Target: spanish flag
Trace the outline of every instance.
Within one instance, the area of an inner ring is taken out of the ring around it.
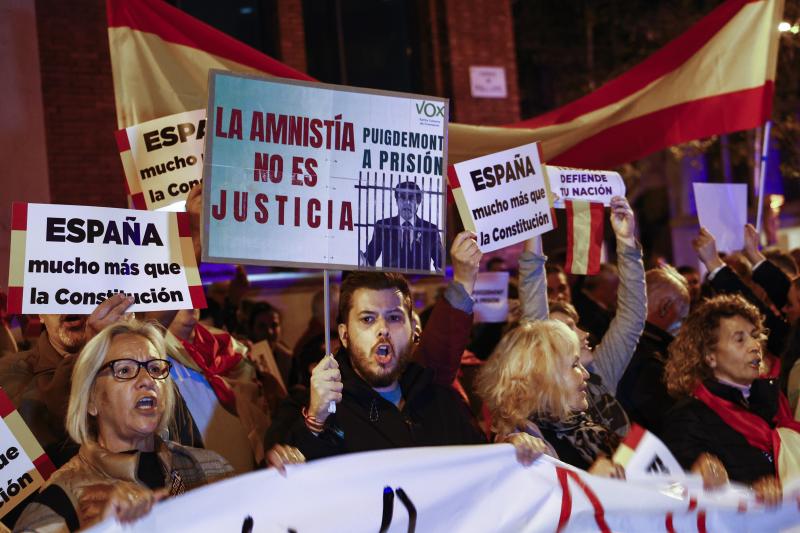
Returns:
[[[600,260],[603,237],[603,225],[604,208],[603,204],[584,201],[565,200],[565,206],[567,214],[567,253],[565,271],[570,274],[583,275],[589,275],[598,274],[600,267]]]
[[[455,163],[541,140],[544,159],[549,164],[583,168],[612,168],[673,145],[708,136],[752,128],[762,124],[771,114],[778,43],[778,24],[782,16],[784,0],[727,0],[673,41],[640,64],[581,99],[537,117],[503,127],[491,127],[450,123],[449,128],[448,163]],[[285,65],[203,23],[161,0],[107,0],[109,38],[119,129],[164,116],[206,107],[208,69],[214,68],[309,80],[309,76]]]

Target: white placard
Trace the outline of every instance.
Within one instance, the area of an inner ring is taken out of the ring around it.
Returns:
[[[547,165],[546,171],[550,181],[551,190],[557,198],[554,202],[554,208],[564,208],[564,200],[578,200],[603,203],[606,207],[610,205],[610,200],[615,196],[625,196],[626,190],[624,182],[620,174],[616,172],[600,170],[590,170]]]
[[[652,476],[664,476],[674,479],[685,479],[686,475],[675,457],[661,440],[653,434],[640,427],[635,427],[630,432],[623,443],[615,452],[614,461],[624,466],[627,479],[634,480],[648,479]]]
[[[454,164],[449,172],[450,185],[465,228],[478,233],[478,245],[483,253],[513,245],[553,229],[553,224],[548,181],[542,163],[539,143],[533,143]]]
[[[210,113],[204,172],[204,261],[316,268],[379,269],[407,272],[444,273],[445,192],[442,171],[446,162],[447,101],[436,98],[234,74],[214,70],[210,76],[209,99]]]
[[[477,98],[493,98],[500,99],[507,98],[507,87],[505,71],[505,67],[495,66],[469,66],[471,96]]]
[[[90,314],[98,305],[115,294],[122,292],[135,298],[128,312],[201,308],[206,305],[195,260],[187,213],[161,212],[67,205],[14,203],[12,218],[12,243],[9,279],[9,313],[23,313]]]
[[[717,250],[721,252],[730,252],[741,250],[744,245],[744,227],[747,222],[747,184],[728,184],[694,183],[693,186],[698,217],[700,225],[706,228],[715,238]]]
[[[163,117],[116,131],[117,141],[126,177],[129,195],[135,208],[153,210],[160,209],[177,210],[176,206],[182,206],[191,188],[200,183],[202,178],[203,156],[206,120],[206,108]]]
[[[509,272],[482,272],[478,274],[473,293],[474,305],[473,310],[475,323],[498,323],[507,321],[509,309],[508,292]]]

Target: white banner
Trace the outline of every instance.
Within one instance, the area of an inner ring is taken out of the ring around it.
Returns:
[[[447,100],[429,97],[241,75],[214,70],[209,84],[209,121],[204,172],[204,261],[320,268],[354,268],[443,273],[444,264],[445,197],[442,170],[446,162]]]
[[[26,313],[89,314],[102,302],[120,291],[134,297],[134,303],[128,310],[132,312],[139,311],[203,308],[206,304],[195,259],[187,213],[159,212],[67,205],[14,203],[13,208],[8,303],[10,313]]]
[[[373,533],[383,528],[389,532],[555,532],[561,520],[565,532],[599,531],[601,519],[612,532],[663,532],[669,519],[675,531],[697,531],[701,523],[709,531],[725,533],[784,531],[800,523],[800,510],[791,493],[780,508],[764,510],[747,492],[735,487],[711,494],[687,483],[675,483],[665,478],[631,482],[595,477],[544,456],[527,469],[518,464],[511,444],[405,449],[355,454],[289,467],[285,479],[272,470],[251,473],[202,488],[156,505],[149,515],[131,526],[120,526],[110,520],[91,529],[94,533],[173,531],[324,532]],[[561,479],[569,489],[569,498],[564,498]]]
[[[549,185],[542,163],[539,143],[532,143],[455,164],[449,174],[450,184],[464,227],[478,233],[478,244],[482,252],[488,252],[516,244],[553,229]]]
[[[126,177],[128,193],[135,208],[152,210],[161,209],[182,210],[187,196],[192,187],[200,183],[202,176],[202,168],[206,118],[206,108],[159,118],[116,131],[117,142]]]
[[[551,189],[557,198],[553,206],[557,208],[564,208],[564,200],[578,200],[602,203],[606,206],[610,205],[611,198],[615,196],[625,196],[626,190],[624,182],[619,173],[610,171],[580,169],[547,165],[546,169],[550,182]]]
[[[747,222],[747,184],[693,183],[693,189],[699,224],[707,229],[715,238],[717,250],[721,252],[730,252],[741,250],[744,246],[744,227]]]
[[[473,292],[474,305],[473,310],[475,323],[498,323],[507,321],[509,311],[508,292],[509,272],[479,272],[477,278]]]

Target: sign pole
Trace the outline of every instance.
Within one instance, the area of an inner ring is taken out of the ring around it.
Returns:
[[[324,307],[325,311],[324,322],[324,328],[325,348],[327,356],[332,357],[330,339],[330,293],[329,272],[327,269],[323,269],[324,297]],[[330,401],[327,412],[332,413],[336,413],[336,402]]]
[[[756,231],[760,238],[762,227],[764,185],[766,177],[768,154],[770,140],[771,124],[771,120],[766,121],[762,139],[760,162],[759,167],[757,203]]]

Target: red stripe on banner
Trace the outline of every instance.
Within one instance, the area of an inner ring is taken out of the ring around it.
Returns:
[[[126,129],[120,129],[115,131],[115,137],[119,152],[124,152],[130,150],[130,144]]]
[[[637,424],[632,424],[631,428],[624,440],[624,444],[631,448],[635,450],[638,446],[645,434],[646,434],[646,430],[641,426]]]
[[[593,275],[598,273],[600,269],[600,262],[604,229],[604,207],[602,203],[589,203],[591,223],[589,251],[587,269],[587,275]]]
[[[46,454],[43,454],[33,461],[34,465],[45,481],[49,478],[56,469],[52,462]]]
[[[178,231],[179,237],[191,237],[191,229],[189,215],[187,212],[177,212],[176,215],[177,215]]]
[[[0,388],[0,418],[4,418],[14,411],[16,408],[13,403],[5,392]]]
[[[557,532],[561,532],[565,528],[569,521],[571,515],[572,503],[571,495],[568,482],[567,474],[567,470],[561,467],[556,467],[557,477],[562,490],[562,497],[561,508],[557,530]]]
[[[674,529],[673,518],[673,513],[669,511],[666,515],[665,522],[665,527],[668,533],[676,533],[676,530]]]
[[[605,107],[638,91],[654,81],[679,68],[695,54],[747,4],[759,0],[731,0],[722,4],[679,36],[641,63],[587,95],[565,106],[539,116],[509,125],[510,127],[533,128],[568,122],[591,111]],[[604,167],[587,167],[591,168],[606,168]]]
[[[448,205],[451,205],[455,203],[455,199],[451,188],[450,187],[446,187],[447,195],[447,201]]]
[[[698,504],[698,500],[694,497],[690,497],[689,505],[688,510],[690,512],[696,509]]]
[[[763,86],[686,102],[645,115],[608,128],[584,140],[552,158],[547,164],[589,168],[613,168],[625,162],[640,159],[661,148],[715,135],[748,129],[760,125],[771,115],[773,82],[768,80]],[[737,109],[736,113],[731,113],[730,109]],[[625,138],[625,142],[618,141]]]
[[[697,516],[697,527],[698,533],[707,533],[706,518],[706,513],[704,510],[700,510]]]
[[[14,230],[26,231],[27,227],[27,216],[28,204],[23,202],[13,202],[12,206],[11,229]]]
[[[566,210],[567,228],[566,235],[567,233],[567,249],[566,247],[567,254],[564,269],[568,272],[572,272],[573,268],[574,254],[573,246],[574,248],[574,219],[573,221],[574,214],[572,200],[565,200],[564,202]]]
[[[452,189],[457,189],[461,187],[454,165],[448,165],[447,173],[448,179],[448,183]]]
[[[16,315],[17,314],[22,314],[22,309],[23,287],[8,287],[7,304],[7,310],[8,314]]]
[[[206,299],[202,285],[196,286],[189,286],[189,291],[192,303],[192,307],[195,309],[203,309],[207,307]]]
[[[108,27],[125,27],[144,32],[155,34],[165,41],[197,49],[250,67],[275,76],[300,80],[315,81],[311,77],[280,62],[208,25],[163,1],[157,0],[106,0]]]
[[[144,197],[144,193],[138,193],[131,196],[132,205],[137,209],[144,210],[148,209]],[[126,187],[127,185],[127,179],[126,181]]]
[[[612,533],[604,518],[604,509],[599,499],[592,489],[588,486],[578,474],[572,471],[568,471],[568,475],[576,482],[586,495],[595,510],[595,520],[599,530],[603,533]]]

